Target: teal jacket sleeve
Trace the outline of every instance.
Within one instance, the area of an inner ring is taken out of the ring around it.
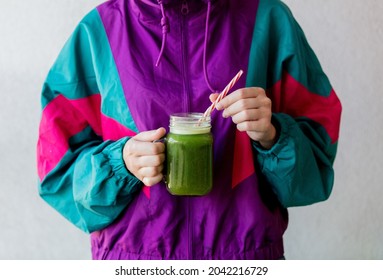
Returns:
[[[341,104],[318,60],[308,43],[305,35],[287,7],[279,1],[262,1],[259,8],[252,49],[251,60],[255,62],[250,68],[248,79],[248,86],[260,86],[267,89],[267,93],[273,104],[273,116],[272,120],[279,133],[277,143],[269,150],[262,149],[257,143],[253,143],[260,170],[284,207],[300,206],[307,205],[326,200],[330,195],[334,182],[334,170],[333,165],[337,149],[341,114]]]
[[[67,219],[83,231],[90,232],[101,229],[113,222],[130,202],[138,190],[142,187],[142,183],[126,169],[122,156],[122,150],[126,142],[131,136],[127,135],[118,139],[104,139],[101,119],[102,96],[103,84],[99,81],[97,71],[94,63],[98,56],[103,56],[97,50],[102,48],[98,45],[102,39],[102,30],[96,30],[97,36],[92,35],[92,27],[87,21],[97,21],[97,14],[93,13],[81,22],[65,45],[50,71],[42,89],[42,111],[37,148],[37,158],[39,177],[39,195]]]

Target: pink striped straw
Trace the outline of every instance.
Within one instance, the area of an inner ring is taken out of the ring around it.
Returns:
[[[218,96],[216,100],[210,105],[204,113],[204,117],[210,116],[210,115],[215,108],[216,104],[224,98],[228,93],[231,88],[232,90],[232,88],[239,79],[243,73],[243,70],[240,70],[227,85],[224,89]]]

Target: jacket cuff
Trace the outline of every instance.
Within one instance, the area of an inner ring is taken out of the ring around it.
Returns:
[[[123,159],[123,150],[124,146],[131,137],[125,137],[118,140],[113,143],[110,148],[108,155],[109,163],[112,169],[115,178],[126,186],[125,188],[121,190],[123,193],[130,194],[138,189],[142,186],[142,182],[130,172],[126,167],[125,163]]]
[[[273,113],[271,122],[275,126],[277,134],[277,140],[274,144],[270,149],[264,149],[257,141],[252,141],[253,148],[257,151],[259,155],[264,156],[276,156],[286,145],[289,134],[290,127],[295,124],[294,120],[289,116],[285,114],[281,113]]]

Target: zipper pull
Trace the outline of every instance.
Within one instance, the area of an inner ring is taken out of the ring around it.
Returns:
[[[189,13],[189,9],[187,0],[183,0],[182,3],[181,9],[181,13],[184,15],[187,15]]]

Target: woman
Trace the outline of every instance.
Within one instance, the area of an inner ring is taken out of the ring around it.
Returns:
[[[283,237],[288,222],[287,207],[308,205],[325,200],[330,195],[334,179],[333,165],[338,141],[341,105],[300,27],[286,6],[279,0],[198,0],[192,1],[112,0],[103,3],[84,17],[64,47],[48,75],[42,91],[42,115],[38,145],[39,192],[43,199],[79,228],[91,234],[93,259],[279,259],[284,256]],[[246,76],[238,81],[230,94],[220,101],[212,115],[212,131],[214,139],[213,188],[208,195],[197,197],[173,196],[168,193],[162,180],[166,146],[157,140],[165,135],[170,115],[179,112],[204,112],[222,89],[241,68]]]

